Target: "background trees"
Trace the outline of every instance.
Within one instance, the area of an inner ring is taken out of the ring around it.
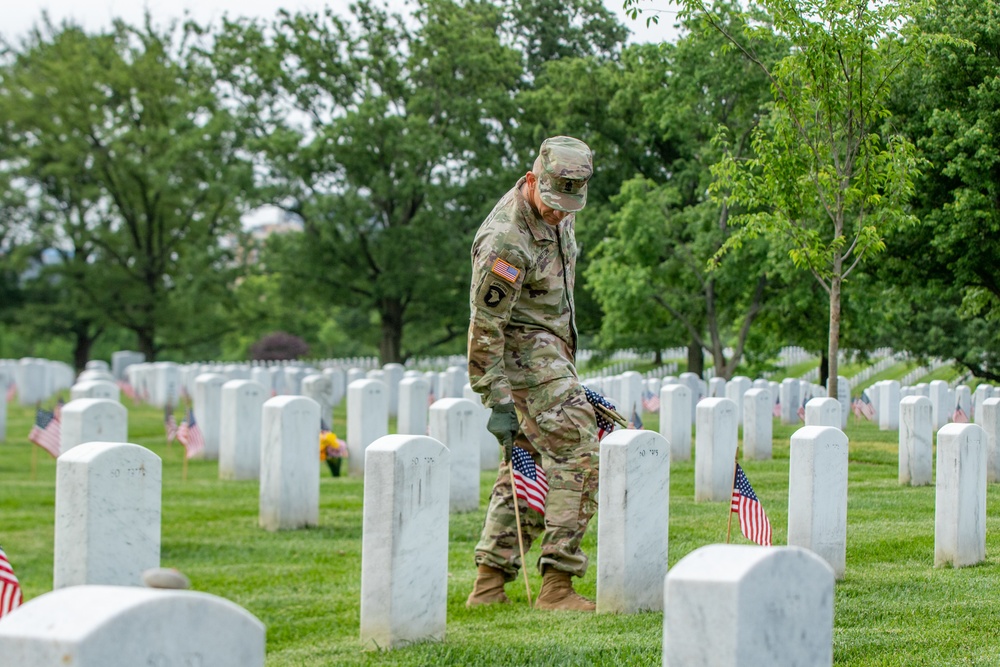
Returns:
[[[791,5],[765,2],[755,15],[728,4],[688,3],[680,37],[672,44],[624,44],[625,32],[600,2],[422,0],[405,19],[364,1],[345,16],[328,10],[201,26],[124,26],[100,34],[45,23],[17,46],[3,45],[0,75],[0,356],[49,355],[81,364],[104,350],[138,346],[150,358],[246,358],[251,344],[274,331],[300,336],[315,356],[379,354],[383,362],[465,350],[471,236],[495,201],[528,168],[543,137],[566,133],[585,139],[597,153],[588,209],[579,217],[578,324],[584,346],[655,351],[687,345],[687,369],[728,375],[764,370],[780,346],[798,343],[823,354],[825,374],[836,375],[839,346],[865,349],[886,344],[925,355],[955,358],[981,377],[996,377],[999,243],[996,7],[978,0],[950,0],[932,7],[819,0]],[[261,204],[276,206],[293,231],[254,239],[241,228],[241,217]],[[934,51],[925,64],[914,56],[930,40]],[[878,263],[862,263],[885,249]]]

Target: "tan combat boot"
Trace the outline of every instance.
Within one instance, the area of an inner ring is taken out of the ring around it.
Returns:
[[[510,603],[504,592],[505,579],[503,572],[484,564],[479,564],[477,570],[477,576],[472,593],[468,597],[466,604],[467,608],[498,603]]]
[[[534,606],[537,610],[557,610],[594,612],[596,607],[594,602],[576,593],[573,588],[571,580],[572,574],[548,567],[544,570],[542,588]]]

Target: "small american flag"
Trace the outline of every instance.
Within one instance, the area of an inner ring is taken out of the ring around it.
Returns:
[[[859,406],[861,414],[870,422],[875,416],[875,409],[868,396],[866,391],[862,391],[860,398],[860,402]]]
[[[781,414],[781,407],[780,400],[775,402],[772,410],[772,414],[774,418],[780,418]]]
[[[60,453],[61,428],[59,418],[52,412],[39,408],[36,412],[36,419],[28,437],[29,441],[43,448],[54,457],[58,457]]]
[[[637,410],[633,409],[631,417],[628,423],[628,428],[632,429],[641,430],[643,429],[643,423],[639,415]]]
[[[731,512],[738,513],[742,535],[748,539],[762,546],[770,546],[772,533],[769,521],[742,468],[737,463],[731,505]]]
[[[126,380],[119,380],[117,383],[121,392],[134,402],[138,402],[138,398],[135,390],[131,383]]]
[[[658,412],[660,405],[660,398],[653,391],[647,391],[643,393],[642,402],[642,406],[644,411],[653,413]]]
[[[515,283],[519,274],[519,270],[502,259],[497,258],[492,267],[491,271],[508,282]]]
[[[182,422],[178,429],[176,437],[185,447],[186,458],[189,459],[203,452],[204,448],[204,439],[202,433],[195,420],[194,414],[192,409],[188,409],[186,420]]]
[[[968,417],[960,404],[956,406],[955,411],[952,416],[952,421],[956,423],[968,423],[969,421]]]
[[[13,382],[9,382],[11,383],[7,386],[6,395],[6,402],[13,402],[16,392],[16,384]]]
[[[178,427],[173,410],[173,406],[168,405],[165,409],[165,416],[164,421],[165,425],[166,439],[168,445],[172,443],[177,438],[178,432]]]
[[[602,440],[608,434],[614,430],[615,425],[612,421],[602,414],[600,410],[595,409],[596,422],[598,427],[598,441]],[[605,397],[587,387],[584,387],[587,400],[595,407],[599,405],[615,410],[615,406]]]
[[[544,470],[535,462],[527,451],[522,448],[515,446],[512,451],[512,465],[516,486],[516,496],[526,501],[530,508],[544,514],[546,497],[549,488]]]
[[[0,619],[21,605],[23,601],[23,595],[18,580],[13,571],[13,569],[2,548],[0,548]]]

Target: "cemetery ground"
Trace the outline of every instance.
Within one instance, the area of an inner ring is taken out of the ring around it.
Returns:
[[[129,441],[147,447],[163,459],[161,565],[181,569],[191,580],[193,589],[230,599],[258,617],[267,626],[267,667],[354,665],[661,665],[662,613],[623,615],[535,612],[528,608],[523,578],[506,586],[513,604],[466,610],[464,603],[475,575],[473,555],[494,474],[482,473],[480,511],[450,517],[448,606],[446,640],[384,652],[361,649],[359,629],[363,481],[358,478],[332,478],[322,466],[319,528],[271,533],[258,528],[258,482],[218,480],[215,461],[190,460],[183,480],[183,447],[165,444],[162,409],[129,403]],[[835,585],[834,664],[847,666],[1000,665],[1000,484],[988,486],[986,560],[975,567],[934,569],[934,486],[910,487],[897,484],[897,433],[851,417],[846,433],[850,439],[847,563],[845,578]],[[26,601],[52,590],[55,460],[27,440],[35,410],[9,404],[7,442],[0,444],[0,539],[22,583]],[[671,567],[696,548],[725,541],[729,503],[694,503],[694,462],[680,462],[671,467],[669,561]],[[770,519],[776,545],[786,544],[789,438],[796,428],[775,423],[773,461],[741,461]],[[575,584],[582,594],[596,596],[596,517],[583,544],[592,561],[586,577]],[[344,437],[345,406],[336,411],[335,432]],[[529,568],[533,595],[537,595],[541,580],[533,565]],[[746,544],[734,516],[731,542]],[[657,417],[649,414],[644,426],[656,430]],[[532,565],[538,557],[537,545],[527,557]]]

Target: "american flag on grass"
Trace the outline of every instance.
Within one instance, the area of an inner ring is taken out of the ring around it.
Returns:
[[[862,391],[859,400],[859,409],[862,416],[869,421],[873,420],[875,416],[875,409],[868,396],[867,391]]]
[[[643,430],[643,423],[640,416],[635,408],[633,408],[633,411],[628,423],[628,428],[638,430]]]
[[[167,405],[165,408],[165,415],[164,420],[167,445],[171,444],[177,438],[178,432],[178,425],[173,410],[173,406]]]
[[[651,391],[644,391],[642,399],[642,407],[644,411],[654,413],[658,412],[660,407],[660,399],[658,395]]]
[[[969,419],[967,414],[961,406],[961,404],[958,404],[952,416],[952,421],[955,423],[968,423]]]
[[[19,582],[13,571],[13,569],[2,548],[0,548],[0,619],[21,605],[23,601],[23,597]]]
[[[516,485],[516,496],[525,500],[530,508],[544,514],[545,510],[545,502],[548,490],[547,479],[543,469],[535,463],[530,454],[522,448],[515,446],[512,451],[512,467]]]
[[[7,386],[6,395],[6,402],[13,402],[16,392],[16,383],[12,382]]]
[[[186,459],[189,459],[200,454],[204,451],[204,440],[203,435],[195,420],[193,410],[189,408],[187,412],[187,417],[178,428],[176,439],[183,444],[185,448]]]
[[[39,407],[36,412],[36,419],[28,437],[29,441],[43,448],[54,457],[58,457],[60,453],[61,428],[59,418],[52,412],[43,409]]]
[[[131,383],[126,380],[119,380],[117,383],[121,392],[134,402],[138,402],[138,397],[136,392],[134,388]]]
[[[770,546],[772,533],[769,521],[741,466],[737,463],[730,511],[738,514],[742,534],[748,539],[762,546]]]
[[[614,410],[615,406],[605,397],[587,387],[584,387],[587,399],[595,408],[595,413],[598,430],[598,441],[602,440],[605,436],[614,430],[615,424],[598,410],[596,406],[602,406]]]

